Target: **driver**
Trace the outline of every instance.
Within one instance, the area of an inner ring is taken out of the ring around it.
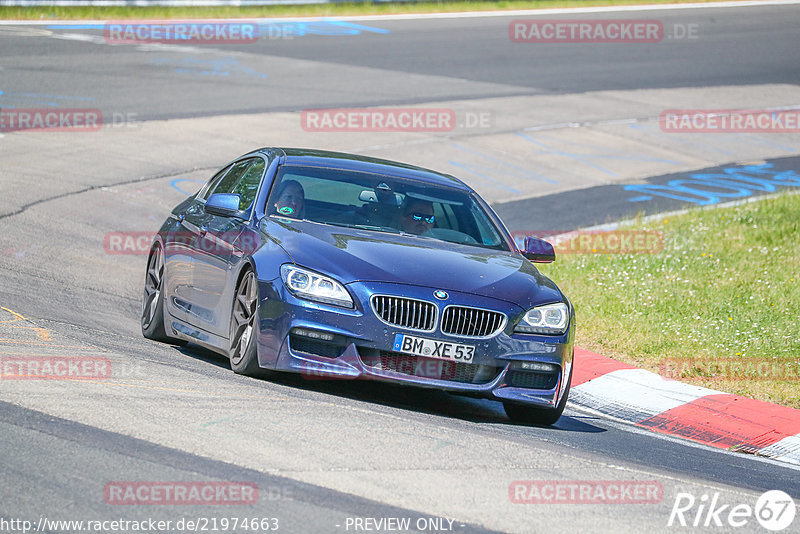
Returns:
[[[400,222],[401,229],[409,234],[420,235],[432,228],[434,224],[434,210],[431,202],[425,200],[406,197],[407,202],[404,205]]]
[[[302,219],[304,216],[304,190],[300,183],[294,180],[288,180],[281,183],[276,193],[275,200],[272,207],[272,213],[288,217]]]

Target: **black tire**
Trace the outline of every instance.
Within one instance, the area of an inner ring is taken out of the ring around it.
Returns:
[[[143,336],[151,340],[183,346],[187,344],[186,341],[169,336],[166,332],[164,324],[163,297],[162,293],[164,272],[164,258],[163,251],[160,245],[155,245],[151,251],[148,259],[142,304],[141,321],[141,329]]]
[[[504,409],[508,417],[514,422],[544,426],[549,426],[555,424],[561,416],[566,406],[571,385],[572,370],[573,366],[571,365],[567,386],[563,396],[558,405],[555,409],[539,408],[534,406],[509,402],[503,402]]]
[[[232,307],[230,333],[231,345],[229,355],[232,370],[236,373],[252,377],[266,376],[267,372],[258,365],[256,333],[257,335],[258,297],[258,289],[256,277],[252,270],[247,270],[241,278],[237,286]]]

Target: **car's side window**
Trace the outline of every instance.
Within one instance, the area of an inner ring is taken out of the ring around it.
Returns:
[[[479,239],[480,242],[487,246],[496,247],[502,244],[502,239],[496,229],[491,226],[486,218],[479,215],[483,212],[474,204],[470,207],[473,214],[472,218],[476,224],[478,233],[480,234]]]
[[[261,158],[255,158],[247,168],[243,175],[232,191],[232,193],[240,195],[240,199],[239,210],[245,210],[249,209],[256,197],[266,166],[265,161]]]
[[[232,168],[230,170],[217,184],[213,189],[212,194],[227,193],[233,193],[234,189],[241,179],[249,166],[252,164],[255,158],[250,158],[233,164]]]
[[[231,168],[232,164],[222,169],[209,180],[202,193],[201,198],[206,201],[219,182]]]

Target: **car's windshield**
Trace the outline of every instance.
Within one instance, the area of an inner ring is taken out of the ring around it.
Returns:
[[[279,169],[268,199],[266,211],[271,216],[303,219],[320,223],[368,229],[382,232],[411,234],[444,241],[507,251],[508,246],[492,219],[470,193],[458,189],[377,174],[328,168],[286,165]]]

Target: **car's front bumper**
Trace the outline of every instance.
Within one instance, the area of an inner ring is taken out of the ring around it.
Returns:
[[[369,379],[438,389],[513,402],[532,404],[542,407],[555,407],[563,395],[572,365],[574,315],[566,333],[558,336],[513,333],[513,327],[526,310],[505,301],[450,291],[446,302],[439,302],[432,295],[437,288],[370,282],[355,282],[347,287],[357,302],[352,310],[296,298],[285,289],[281,279],[260,283],[259,321],[259,362],[262,367],[301,374],[309,379]],[[423,332],[390,325],[380,320],[369,304],[371,295],[392,295],[428,301],[442,308],[446,305],[458,305],[495,310],[508,316],[503,331],[489,338],[476,338],[448,335],[441,332],[437,323],[434,332]],[[398,353],[394,349],[395,334],[405,334],[431,339],[475,346],[473,363],[459,363]],[[535,363],[549,364],[551,372],[532,371],[523,368]]]

